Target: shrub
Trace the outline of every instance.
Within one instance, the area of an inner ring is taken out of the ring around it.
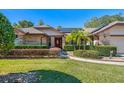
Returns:
[[[64,50],[69,51],[74,51],[74,45],[65,45],[64,48]],[[87,45],[85,46],[86,50],[89,50],[94,49],[94,46]],[[83,44],[82,46],[81,44],[80,49],[85,49],[84,48]],[[79,48],[79,46],[75,46],[76,50],[78,50]]]
[[[94,46],[88,45],[86,45],[85,48],[85,50],[90,50],[94,49]],[[82,49],[83,51],[84,47],[82,44],[79,48],[79,46],[76,46],[77,51],[78,49]]]
[[[12,49],[9,53],[9,55],[18,56],[37,56],[38,55],[43,56],[47,56],[49,52],[49,49]]]
[[[65,45],[64,48],[64,50],[69,51],[74,51],[74,45]]]
[[[114,46],[110,46],[107,45],[103,46],[96,46],[95,48],[99,53],[100,56],[110,56],[110,51],[113,51],[113,56],[115,56],[117,52],[117,48]]]
[[[38,57],[47,57],[52,56],[53,57],[57,57],[59,53],[61,50],[62,49],[56,48],[52,49],[12,49],[12,50],[8,52],[8,56],[6,57],[26,57],[24,58],[31,57],[35,57],[33,58]],[[1,57],[3,57],[2,54]]]
[[[59,54],[61,50],[60,48],[50,48],[49,51],[49,55],[51,56],[55,56],[59,55]]]
[[[38,45],[40,46],[36,45],[38,46],[34,45],[36,46],[32,45],[22,45],[20,46],[15,46],[15,49],[47,49],[48,47],[48,45]]]
[[[94,50],[75,50],[74,53],[74,55],[78,57],[91,58],[98,58],[99,54],[98,51]]]

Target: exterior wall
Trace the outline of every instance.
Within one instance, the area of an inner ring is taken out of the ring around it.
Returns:
[[[41,45],[43,42],[43,44],[47,44],[47,37],[46,37],[42,35],[26,35],[25,34],[24,39],[23,43],[25,44],[32,45]],[[41,40],[41,38],[42,38],[42,39]]]
[[[113,35],[124,35],[124,25],[119,25],[121,26],[115,26],[112,28],[111,29],[111,30],[110,34]]]
[[[44,37],[46,36],[42,37],[42,44],[48,44],[48,37]]]
[[[104,45],[109,45],[110,43],[110,32],[108,31],[104,32],[103,32],[99,34],[99,44]]]

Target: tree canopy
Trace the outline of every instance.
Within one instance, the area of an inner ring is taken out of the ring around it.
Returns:
[[[14,23],[13,26],[15,28],[25,28],[34,26],[33,22],[26,20],[22,20],[18,21],[18,23]]]
[[[61,26],[57,26],[56,29],[59,30],[63,27]]]
[[[89,20],[90,21],[85,22],[84,26],[90,28],[94,28],[99,27],[103,25],[106,25],[112,22],[117,21],[124,21],[124,17],[120,12],[119,14],[111,15],[106,15],[99,17],[94,17]]]
[[[38,22],[38,24],[39,26],[44,25],[44,22],[40,19]]]
[[[14,45],[15,36],[13,27],[12,27],[10,22],[9,21],[6,17],[7,16],[4,16],[1,12],[0,15],[0,50],[1,48],[4,52],[8,52],[12,47],[13,49]]]

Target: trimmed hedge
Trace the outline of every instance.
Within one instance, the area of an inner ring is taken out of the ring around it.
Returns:
[[[95,50],[76,50],[72,53],[74,53],[74,56],[88,58],[98,58],[99,56],[99,52]]]
[[[107,45],[103,46],[96,46],[95,49],[99,52],[99,56],[110,56],[110,51],[113,51],[113,56],[116,56],[117,52],[117,48],[114,46],[110,46]]]
[[[38,57],[57,57],[59,54],[61,50],[60,48],[54,48],[50,49],[13,49],[10,51],[9,52],[7,56],[6,57],[16,57],[14,58],[19,57],[23,57],[27,58],[30,57],[28,58],[35,57],[33,58]],[[1,57],[5,57],[4,56],[1,55]]]
[[[65,45],[64,48],[64,50],[69,51],[74,51],[74,46],[72,45]]]
[[[36,46],[32,45],[23,45],[19,46],[16,46],[13,48],[18,49],[47,49],[49,47],[46,45],[40,45],[38,46],[34,45]]]
[[[69,51],[74,51],[74,45],[65,45],[64,48],[64,50]],[[87,45],[85,46],[86,50],[94,49],[94,46]],[[84,46],[82,45],[81,44],[80,49],[84,49]],[[79,46],[75,46],[76,49],[79,49]]]

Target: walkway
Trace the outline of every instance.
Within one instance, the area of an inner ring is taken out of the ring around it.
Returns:
[[[95,63],[104,64],[108,64],[117,65],[124,66],[124,62],[117,62],[107,61],[103,61],[92,59],[79,58],[78,57],[68,56],[69,58],[75,60],[84,62]]]

